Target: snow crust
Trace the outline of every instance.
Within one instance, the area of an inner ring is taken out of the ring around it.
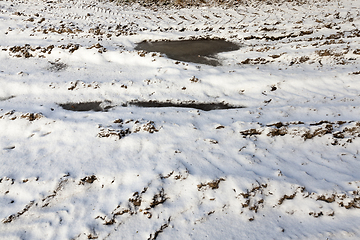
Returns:
[[[111,2],[95,1],[12,1],[0,1],[0,220],[0,239],[359,239],[360,177],[359,147],[360,143],[360,89],[359,76],[360,6],[357,0],[315,1],[304,4],[290,3],[240,5],[231,9],[212,7],[150,10],[139,6],[118,6]],[[148,53],[134,50],[136,43],[146,40],[172,40],[207,38],[223,38],[241,45],[240,50],[217,54],[223,66],[212,66],[176,61],[158,53]],[[245,108],[206,111],[179,107],[161,108],[141,108],[123,104],[134,101],[224,103]],[[59,104],[101,102],[100,106],[108,111],[68,111]]]

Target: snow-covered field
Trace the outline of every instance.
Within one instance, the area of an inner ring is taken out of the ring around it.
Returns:
[[[271,4],[261,1],[232,7],[147,8],[136,5],[119,6],[114,3],[89,0],[57,1],[25,0],[0,0],[0,239],[311,239],[360,239],[360,4],[358,0],[312,1],[303,4],[293,1]],[[173,60],[160,53],[151,53],[134,50],[136,44],[144,40],[177,40],[199,38],[222,38],[240,45],[240,50],[217,54],[221,67]],[[174,107],[149,108],[129,105],[133,101],[175,104]],[[196,107],[207,103],[212,104],[221,103],[238,108],[204,111]],[[79,107],[94,107],[98,111],[72,111]],[[182,108],[181,104],[189,104],[195,108]]]

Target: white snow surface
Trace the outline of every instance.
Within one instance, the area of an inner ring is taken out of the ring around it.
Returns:
[[[360,30],[360,5],[358,0],[316,1],[300,4],[295,1],[270,4],[262,1],[234,7],[147,8],[135,5],[119,6],[114,3],[89,0],[77,1],[1,0],[0,8],[0,239],[319,239],[360,239]],[[217,67],[187,62],[179,62],[159,53],[148,53],[134,50],[136,43],[146,40],[173,40],[207,38],[221,38],[241,45],[240,50],[217,54],[223,65]],[[193,108],[171,107],[149,108],[124,105],[134,100],[179,103],[224,103],[241,108],[206,111]],[[111,107],[106,111],[68,111],[61,104],[101,102],[100,107]]]

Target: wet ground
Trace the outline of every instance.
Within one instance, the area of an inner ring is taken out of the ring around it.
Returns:
[[[236,106],[230,105],[226,103],[195,103],[197,102],[189,103],[174,103],[168,102],[148,101],[136,101],[132,102],[129,102],[125,104],[123,104],[124,107],[129,106],[133,106],[147,108],[159,108],[168,107],[187,108],[191,108],[206,111],[217,110],[226,109],[243,108],[243,106]]]
[[[217,66],[221,65],[220,61],[215,57],[218,53],[238,50],[241,47],[237,44],[220,39],[198,39],[196,40],[168,41],[163,41],[151,42],[145,41],[137,44],[134,50],[143,50],[149,52],[159,52],[163,54],[172,59],[186,62],[190,62],[210,65],[213,66]]]
[[[226,103],[199,103],[195,102],[175,103],[168,102],[150,101],[132,101],[120,105],[123,107],[130,107],[132,106],[146,108],[162,108],[166,107],[187,108],[191,108],[206,111],[226,109],[244,108],[244,106],[238,106],[230,105]],[[98,112],[101,111],[105,112],[112,108],[116,106],[111,106],[106,102],[83,102],[81,103],[71,103],[59,104],[63,109],[73,111],[94,111]]]
[[[100,111],[104,111],[104,112],[111,108],[111,106],[101,106],[103,105],[102,103],[104,102],[95,101],[97,102],[89,102],[75,103],[71,103],[59,104],[63,109],[73,111],[94,111],[98,112]]]

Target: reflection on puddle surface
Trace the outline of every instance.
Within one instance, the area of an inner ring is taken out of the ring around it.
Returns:
[[[112,106],[106,105],[102,102],[97,101],[95,102],[91,102],[73,103],[59,104],[63,109],[73,111],[94,111],[98,112],[101,111],[105,112],[111,108],[112,108]]]
[[[133,106],[145,108],[161,108],[168,107],[187,108],[191,108],[206,111],[216,110],[227,109],[244,108],[244,106],[236,106],[230,105],[226,103],[198,103],[194,102],[178,103],[165,102],[151,101],[142,101],[144,102],[138,101],[134,101],[121,105],[125,107],[129,106]]]
[[[183,102],[177,103],[166,102],[152,101],[132,101],[120,105],[123,107],[130,107],[153,108],[163,108],[167,107],[184,108],[190,108],[207,111],[226,109],[244,108],[244,106],[238,106],[230,105],[226,103],[207,103],[187,102],[181,103]],[[106,112],[110,109],[116,106],[109,105],[110,102],[83,102],[81,103],[73,103],[59,104],[63,109],[73,111],[93,111],[100,112],[98,111]]]
[[[165,54],[170,58],[176,60],[188,62],[198,63],[205,64],[213,66],[218,66],[222,64],[214,57],[217,53],[233,51],[237,50],[241,47],[237,44],[220,39],[198,39],[196,40],[168,41],[164,41],[150,42],[144,41],[136,45],[135,50],[143,50],[149,52],[159,52]]]

